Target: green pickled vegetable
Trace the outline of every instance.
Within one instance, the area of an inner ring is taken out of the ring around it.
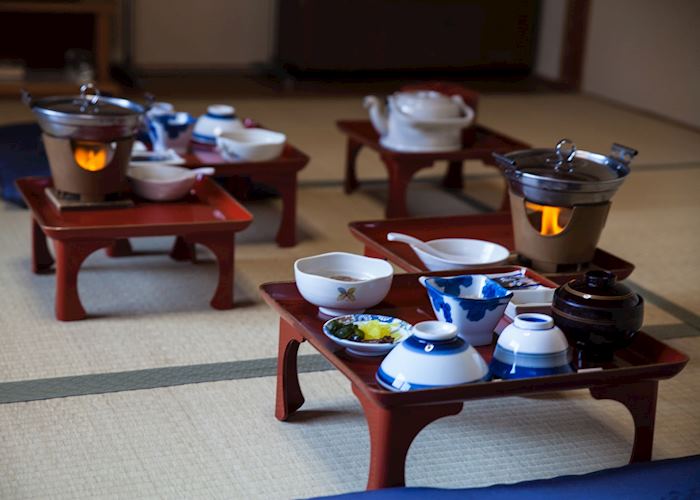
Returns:
[[[342,323],[339,321],[332,321],[328,326],[329,332],[336,337],[342,339],[360,342],[364,339],[364,334],[356,325],[351,323],[347,324]]]

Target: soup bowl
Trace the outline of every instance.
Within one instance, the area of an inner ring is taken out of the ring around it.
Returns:
[[[296,260],[294,265],[295,279],[298,290],[305,300],[319,307],[321,313],[330,316],[338,316],[355,313],[360,313],[382,301],[389,291],[393,277],[393,267],[384,260],[343,252],[332,252]]]

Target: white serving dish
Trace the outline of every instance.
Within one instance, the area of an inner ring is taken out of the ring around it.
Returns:
[[[234,156],[243,160],[250,161],[267,161],[279,157],[283,150],[284,145],[286,141],[286,136],[281,133],[259,128],[242,128],[242,129],[223,132],[219,133],[216,138],[216,143],[219,150],[229,156]]]
[[[507,261],[510,254],[508,249],[495,243],[481,240],[460,238],[445,238],[424,242],[439,251],[460,256],[459,261],[444,259],[428,253],[413,245],[410,245],[416,254],[430,271],[452,270],[501,264]]]
[[[199,175],[210,175],[214,173],[214,169],[209,167],[191,170],[186,168],[170,165],[160,164],[132,165],[127,169],[127,175],[134,193],[143,198],[155,201],[162,201],[175,200],[187,196]]]
[[[360,313],[382,301],[389,291],[393,277],[393,267],[384,260],[343,252],[332,252],[296,260],[294,265],[295,279],[298,290],[305,300],[319,307],[321,313],[330,316],[338,316],[354,313]]]
[[[209,145],[215,145],[217,133],[228,132],[234,130],[242,129],[243,125],[236,115],[234,107],[222,104],[216,104],[208,107],[206,114],[200,116],[196,121],[192,135],[192,141]]]
[[[462,275],[450,277],[420,277],[419,281],[427,290],[435,316],[439,320],[454,324],[457,328],[458,335],[469,343],[476,346],[487,345],[492,342],[494,329],[503,315],[505,309],[512,296],[512,292],[506,290],[497,283],[483,275]]]
[[[506,308],[504,314],[512,321],[517,315],[530,312],[541,313],[547,314],[550,311],[555,289],[546,287],[540,287],[531,289],[517,290],[513,290],[513,296]]]
[[[400,319],[388,316],[368,314],[350,314],[343,316],[337,317],[327,321],[323,326],[323,331],[326,336],[337,344],[345,348],[347,352],[360,356],[380,356],[386,354],[411,334],[412,325]],[[366,322],[373,321],[377,321],[391,325],[392,329],[392,333],[399,333],[401,336],[392,343],[369,343],[353,341],[339,338],[332,334],[328,329],[328,325],[334,321],[340,321],[344,323],[353,323],[359,325]]]
[[[175,150],[169,149],[162,151],[151,151],[138,149],[132,149],[130,165],[137,166],[158,164],[177,165],[185,163],[185,159],[178,154]]]
[[[457,335],[456,325],[439,321],[426,321],[415,325],[410,336],[391,350],[381,364],[376,375],[377,382],[386,389],[396,391],[405,391],[457,385],[483,380],[488,375],[488,367],[476,349]]]

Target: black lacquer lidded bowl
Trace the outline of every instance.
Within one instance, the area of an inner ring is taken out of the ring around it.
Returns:
[[[635,333],[640,330],[643,322],[644,304],[643,298],[624,285],[617,282],[615,275],[608,271],[596,270],[587,272],[583,278],[572,280],[558,288],[554,293],[552,313],[555,323],[583,353],[592,358],[601,360],[610,359],[615,351],[629,345]]]

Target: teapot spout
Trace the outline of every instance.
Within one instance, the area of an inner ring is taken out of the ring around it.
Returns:
[[[370,119],[374,127],[381,136],[385,136],[388,131],[388,123],[386,110],[380,100],[380,99],[375,96],[365,96],[363,103],[364,107],[369,110]]]

